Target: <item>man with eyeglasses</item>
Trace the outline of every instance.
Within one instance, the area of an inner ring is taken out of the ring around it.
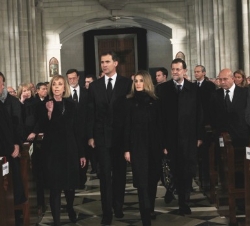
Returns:
[[[197,158],[196,159],[197,149],[202,143],[202,110],[199,98],[197,92],[197,86],[184,78],[187,68],[185,61],[179,58],[175,58],[171,64],[171,69],[172,79],[169,81],[161,84],[156,87],[157,97],[158,95],[163,117],[162,119],[163,127],[163,141],[165,148],[164,152],[170,160],[170,165],[173,175],[175,184],[178,194],[179,214],[182,215],[191,214],[191,210],[188,204],[190,194],[190,190],[192,183],[192,179],[196,172]]]

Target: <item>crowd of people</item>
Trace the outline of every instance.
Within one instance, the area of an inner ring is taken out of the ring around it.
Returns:
[[[17,92],[11,87],[4,87],[5,76],[0,72],[0,134],[2,138],[0,144],[0,156],[7,156],[13,170],[14,193],[15,205],[27,201],[24,192],[20,174],[20,164],[19,157],[23,142],[33,143],[32,166],[37,189],[37,204],[39,213],[43,213],[45,209],[44,189],[49,189],[50,195],[49,201],[55,226],[60,225],[61,194],[63,190],[67,203],[68,216],[71,222],[77,222],[77,216],[73,207],[76,188],[83,189],[87,180],[86,172],[90,161],[93,174],[97,173],[100,183],[101,200],[103,217],[101,221],[101,225],[111,225],[113,217],[124,218],[123,208],[126,180],[126,171],[127,163],[131,164],[133,176],[133,185],[137,188],[140,214],[143,226],[149,226],[156,217],[154,210],[158,182],[161,178],[163,157],[168,158],[178,199],[180,215],[187,215],[193,213],[188,205],[192,186],[192,181],[196,174],[198,166],[201,185],[204,190],[209,189],[209,171],[208,152],[209,144],[205,131],[205,126],[210,125],[215,129],[217,141],[221,132],[229,132],[234,146],[247,146],[249,142],[250,108],[250,99],[247,79],[244,71],[240,70],[233,72],[229,69],[222,69],[214,82],[210,81],[206,75],[206,68],[202,65],[198,65],[193,69],[196,80],[192,82],[188,80],[186,62],[178,57],[171,62],[171,79],[167,81],[168,75],[168,70],[160,67],[156,72],[156,86],[147,70],[139,70],[130,79],[117,74],[117,68],[119,60],[115,52],[106,52],[101,55],[101,71],[98,79],[92,75],[85,76],[85,87],[79,86],[79,72],[75,69],[69,69],[65,76],[57,75],[53,76],[50,82],[40,82],[35,86],[31,83],[24,83],[19,86]],[[173,191],[166,190],[165,201],[170,203],[174,197]],[[37,145],[38,141],[38,134],[42,134],[43,138],[41,146]],[[198,165],[197,157],[202,158],[202,164]]]

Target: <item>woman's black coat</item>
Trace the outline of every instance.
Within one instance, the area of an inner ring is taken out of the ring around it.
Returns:
[[[42,148],[44,155],[44,167],[45,179],[47,187],[51,189],[74,189],[78,187],[79,179],[79,165],[80,157],[83,157],[84,155],[83,145],[80,144],[79,134],[76,133],[77,129],[77,114],[76,107],[75,103],[68,99],[63,98],[63,102],[58,102],[53,99],[54,104],[54,108],[50,120],[48,119],[48,115],[47,110],[45,104],[43,105],[43,109],[41,112],[40,120],[40,124],[43,128],[44,136],[42,144]]]
[[[140,188],[148,186],[149,180],[149,174],[153,177],[159,176],[161,168],[161,159],[163,151],[163,146],[161,140],[161,119],[158,108],[158,101],[153,99],[147,93],[143,92],[136,92],[134,97],[127,99],[127,114],[125,132],[125,152],[130,152],[133,176],[133,183],[134,187]]]
[[[36,122],[35,115],[36,101],[34,97],[32,95],[31,97],[25,100],[23,104],[21,104],[22,110],[23,126],[24,124],[23,133],[23,141],[25,142],[30,134],[31,133],[36,133],[35,128],[34,130]]]
[[[0,143],[0,156],[9,156],[13,153],[14,149],[14,145],[13,132],[13,128],[11,118],[6,109],[5,108],[4,104],[0,101],[0,138],[1,136]]]

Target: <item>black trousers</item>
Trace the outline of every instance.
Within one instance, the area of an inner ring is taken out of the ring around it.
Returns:
[[[192,181],[194,174],[193,170],[191,170],[192,167],[188,161],[182,157],[179,156],[178,158],[172,158],[171,161],[171,168],[173,173],[174,181],[178,194],[178,201],[179,207],[181,207],[187,204],[186,201],[187,200],[189,199],[190,192],[192,184]]]
[[[161,161],[155,162],[154,160],[153,153],[151,153],[149,157],[148,173],[147,178],[148,176],[148,184],[146,185],[141,185],[141,186],[137,188],[138,193],[139,205],[140,212],[143,225],[144,226],[151,225],[151,218],[150,213],[154,213],[155,204],[155,200],[157,191],[157,185],[161,175]]]
[[[115,212],[118,211],[122,211],[124,200],[125,189],[126,179],[126,162],[124,156],[124,151],[114,148],[98,147],[96,148],[98,155],[100,171],[100,187],[102,207],[103,215],[106,217],[111,217],[113,212],[112,209],[113,208]]]
[[[84,168],[81,167],[79,162],[79,166],[80,186],[79,188],[83,189],[87,180],[87,173],[89,165],[89,161],[91,164],[92,170],[96,171],[96,173],[98,169],[97,165],[98,163],[97,152],[95,148],[94,149],[91,147],[87,145],[86,144],[85,151],[86,164]]]
[[[14,198],[14,202],[15,204],[19,204],[24,203],[27,199],[25,196],[24,188],[21,175],[20,163],[20,159],[19,157],[15,158],[12,158],[11,155],[8,159],[10,166],[12,170],[13,188]]]
[[[143,225],[143,226],[150,225],[151,225],[151,217],[150,215],[152,207],[151,203],[152,201],[150,196],[148,187],[143,187],[145,188],[138,188],[137,191],[138,191],[139,207],[141,218]]]
[[[45,206],[44,185],[43,165],[42,163],[43,163],[42,159],[43,157],[43,153],[40,147],[41,147],[41,143],[39,141],[35,141],[33,144],[33,152],[31,157],[32,163],[32,169],[33,175],[35,179],[36,186],[37,204],[37,206]]]
[[[62,190],[60,189],[50,189],[50,205],[53,218],[54,224],[54,226],[59,226],[60,224],[60,217],[61,199],[61,194]],[[73,207],[74,198],[75,194],[75,190],[71,189],[69,190],[64,190],[64,192],[67,204],[67,211],[69,211],[74,208]]]
[[[210,183],[209,170],[210,166],[209,165],[209,147],[211,143],[211,139],[206,135],[202,145],[198,148],[197,148],[198,153],[197,154],[198,158],[199,176],[199,180],[201,184],[201,187],[205,190],[209,190]]]

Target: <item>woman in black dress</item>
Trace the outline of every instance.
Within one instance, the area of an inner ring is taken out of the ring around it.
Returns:
[[[127,115],[125,133],[125,159],[132,164],[133,180],[133,185],[138,189],[139,207],[143,226],[151,225],[151,219],[155,219],[154,207],[157,188],[157,184],[159,180],[161,171],[161,160],[163,153],[163,148],[161,140],[161,119],[158,108],[158,103],[157,98],[154,93],[154,86],[152,82],[150,74],[146,71],[138,71],[135,75],[130,94],[127,97]]]
[[[70,91],[68,84],[63,76],[58,75],[53,77],[50,83],[50,87],[49,94],[51,98],[41,110],[40,122],[44,132],[44,136],[42,145],[42,149],[44,153],[44,174],[46,186],[50,189],[50,205],[55,226],[60,225],[61,192],[64,190],[69,218],[71,222],[76,222],[76,214],[73,208],[73,205],[75,190],[79,185],[79,160],[83,168],[86,163],[86,159],[84,157],[84,150],[82,150],[83,145],[80,143],[79,134],[76,133],[77,129],[77,112],[75,103],[69,99]]]

